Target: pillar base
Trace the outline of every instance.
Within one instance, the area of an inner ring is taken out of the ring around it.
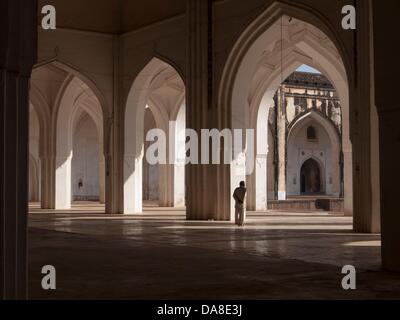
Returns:
[[[286,191],[278,191],[278,200],[287,200],[286,193]]]

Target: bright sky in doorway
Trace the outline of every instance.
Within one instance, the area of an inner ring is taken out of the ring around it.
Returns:
[[[303,72],[315,73],[320,74],[321,72],[307,65],[304,64],[300,66],[296,71]]]

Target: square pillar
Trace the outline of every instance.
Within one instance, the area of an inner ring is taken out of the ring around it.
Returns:
[[[389,33],[398,30],[398,14],[400,7],[398,1],[392,0],[381,2],[375,0],[371,2],[373,6],[374,54],[375,76],[374,74],[375,100],[379,118],[379,139],[380,187],[381,195],[380,202],[382,246],[382,260],[383,268],[390,271],[400,272],[400,234],[399,230],[400,222],[400,203],[398,198],[400,175],[400,104],[395,94],[398,89],[398,80],[400,72],[400,65],[397,52],[393,47],[396,38],[388,38]]]
[[[28,179],[29,102],[29,80],[32,68],[36,58],[36,34],[37,30],[36,17],[37,13],[36,1],[30,0],[1,0],[0,5],[0,141],[0,299],[24,299],[27,295],[27,248],[26,244],[27,238]]]
[[[213,89],[213,70],[212,7],[212,0],[187,0],[187,51],[186,116],[186,128],[196,131],[198,137],[201,137],[201,129],[210,129],[215,128],[221,130],[218,123],[218,110],[215,105]],[[187,219],[196,220],[205,220],[209,219],[220,220],[232,220],[231,209],[230,165],[218,164],[188,164],[185,171],[186,181],[186,205]],[[201,160],[201,147],[199,142],[198,159]]]

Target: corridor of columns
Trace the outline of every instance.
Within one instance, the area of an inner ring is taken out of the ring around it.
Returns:
[[[4,240],[19,239],[15,243],[7,244],[15,254],[7,263],[3,276],[11,290],[8,296],[25,297],[25,266],[28,270],[28,298],[100,298],[224,299],[325,298],[348,299],[400,298],[399,270],[396,202],[382,195],[392,184],[385,162],[395,167],[388,155],[396,140],[381,125],[383,120],[395,131],[396,126],[375,101],[374,87],[384,90],[375,83],[372,2],[358,4],[359,32],[353,36],[340,29],[340,3],[324,5],[316,1],[286,1],[234,0],[214,1],[188,0],[174,6],[155,8],[155,17],[145,19],[147,11],[136,13],[134,4],[125,4],[125,14],[113,7],[92,15],[94,20],[82,21],[74,10],[89,8],[83,3],[57,13],[61,26],[51,32],[38,28],[37,58],[31,70],[23,70],[21,94],[9,83],[4,94],[22,109],[22,102],[13,95],[26,94],[26,108],[12,118],[26,133],[27,142],[7,122],[8,112],[1,113],[5,127],[2,152],[16,155],[3,169],[11,168],[2,184],[2,202],[9,202]],[[214,158],[202,144],[188,150],[187,142],[202,136],[203,129],[242,130],[241,134],[232,136],[233,150],[225,152],[230,138],[221,137],[217,155],[231,157],[231,163],[210,163]],[[247,186],[245,227],[235,226],[233,190],[244,180]],[[41,266],[50,264],[57,267],[57,291],[41,291]],[[347,264],[357,269],[357,290],[343,291],[341,270]],[[14,203],[26,196],[29,214]],[[13,167],[25,159],[28,170]],[[5,69],[11,80],[15,63]],[[196,154],[207,163],[190,162]],[[388,104],[379,90],[377,102]],[[19,192],[16,199],[9,195],[14,186]],[[12,275],[16,262],[19,270],[18,278]],[[12,183],[11,175],[18,177],[18,184]]]

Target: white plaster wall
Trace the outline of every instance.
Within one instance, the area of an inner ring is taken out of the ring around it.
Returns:
[[[314,158],[321,166],[321,182],[323,189],[327,195],[337,197],[340,193],[339,150],[331,140],[325,128],[318,122],[314,120],[309,120],[304,122],[294,136],[290,136],[288,141],[287,186],[287,191],[289,196],[300,195],[300,171],[303,163],[310,158]],[[311,125],[317,130],[317,141],[308,141],[307,136],[307,128]]]
[[[89,115],[84,115],[79,121],[75,130],[73,138],[72,177],[72,194],[73,200],[91,200],[95,201],[99,200],[99,142],[97,130],[95,124]],[[82,187],[79,189],[79,181],[82,180]]]

